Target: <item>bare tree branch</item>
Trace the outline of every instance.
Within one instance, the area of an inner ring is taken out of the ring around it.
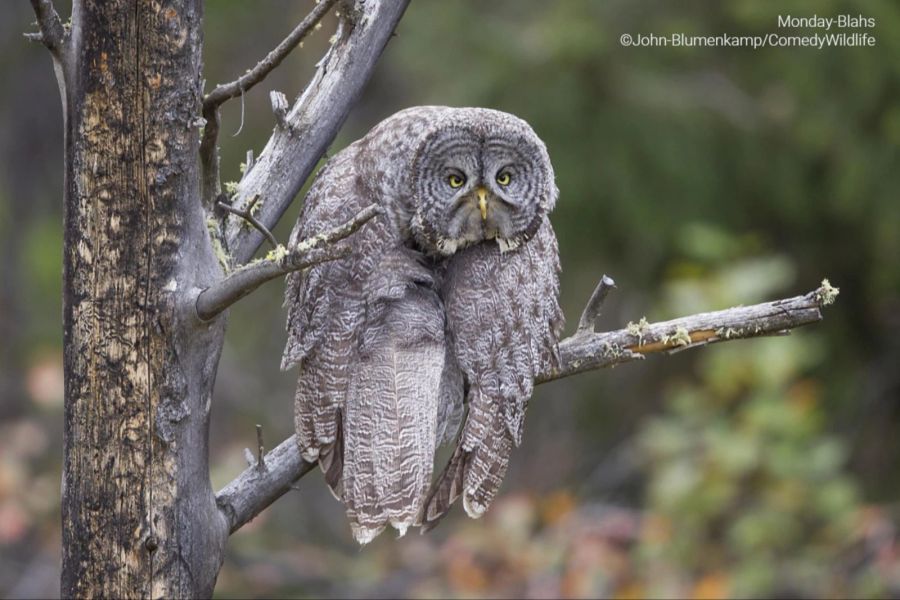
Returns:
[[[255,465],[249,467],[217,494],[216,501],[229,526],[229,533],[233,533],[284,494],[291,489],[292,485],[315,467],[314,463],[305,462],[301,457],[295,436],[291,436],[270,452],[265,455],[266,470],[262,471]]]
[[[663,352],[670,353],[724,341],[782,334],[800,326],[820,321],[822,317],[820,308],[834,299],[838,291],[825,280],[820,288],[805,295],[754,305],[698,314],[658,323],[647,323],[644,318],[638,323],[631,323],[625,328],[609,332],[576,334],[559,343],[560,367],[539,377],[536,383],[543,383],[587,371],[643,359],[646,355]]]
[[[240,217],[263,234],[273,248],[278,248],[278,242],[272,233],[253,216],[253,210],[260,198],[258,195],[253,198],[245,210],[240,210],[233,207],[223,200],[224,195],[220,195],[215,205],[225,211]]]
[[[216,86],[204,99],[203,106],[204,112],[244,93],[260,82],[288,56],[313,29],[336,2],[336,0],[320,0],[313,9],[289,35],[259,63],[236,80],[229,83]]]
[[[348,11],[341,11],[341,25],[327,54],[318,65],[317,71],[307,88],[285,116],[286,126],[278,126],[254,165],[238,186],[238,194],[232,205],[242,210],[257,193],[265,199],[256,218],[271,230],[293,200],[344,122],[349,111],[374,69],[376,63],[408,4],[408,0],[383,0],[379,2],[362,2],[357,0]],[[229,249],[237,262],[244,262],[253,256],[264,238],[259,232],[240,227],[233,219],[229,224],[226,237]]]
[[[252,292],[263,283],[288,273],[346,256],[350,249],[346,247],[335,247],[334,243],[346,238],[358,230],[371,219],[383,211],[375,205],[371,205],[361,211],[347,222],[310,238],[301,241],[289,249],[282,247],[273,251],[272,256],[246,264],[232,272],[219,282],[200,292],[196,300],[196,313],[201,320],[207,321],[215,317],[241,298]]]
[[[630,323],[626,328],[604,333],[592,333],[584,330],[560,342],[561,367],[539,377],[535,383],[544,383],[579,373],[644,358],[647,354],[664,353],[703,346],[711,343],[769,335],[779,335],[801,326],[822,320],[821,307],[832,303],[839,292],[825,280],[819,288],[805,295],[749,306],[693,315],[669,321],[651,324],[642,319],[638,324]],[[261,475],[255,467],[250,467],[217,494],[217,502],[229,524],[232,533],[248,522],[292,487],[293,483],[313,469],[315,465],[301,459],[296,437],[292,435],[264,458],[268,471]],[[600,303],[596,297],[605,295],[610,286],[602,279],[584,312],[591,315]]]
[[[64,27],[58,14],[55,9],[51,0],[31,0],[31,4],[37,18],[37,23],[41,33],[37,36],[30,34],[25,34],[30,39],[35,39],[41,41],[56,58],[61,59],[64,50],[65,42],[67,35]]]
[[[219,107],[227,100],[242,95],[262,80],[283,61],[286,57],[319,23],[330,8],[335,4],[336,0],[320,0],[314,8],[288,36],[258,64],[236,80],[227,84],[217,85],[203,100],[202,113],[205,123],[199,151],[201,159],[202,177],[202,195],[205,203],[208,207],[220,193],[219,168],[219,157],[217,143],[220,124]],[[251,169],[248,164],[247,173]]]

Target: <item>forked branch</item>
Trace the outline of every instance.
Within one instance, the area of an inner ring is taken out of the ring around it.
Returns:
[[[805,295],[749,306],[693,315],[659,323],[648,323],[643,318],[638,324],[630,323],[625,328],[605,333],[593,333],[593,327],[579,327],[579,332],[559,344],[561,362],[559,368],[540,376],[536,383],[544,383],[586,371],[608,367],[643,358],[648,354],[669,353],[714,343],[746,338],[789,333],[792,329],[822,320],[821,307],[833,303],[839,291],[824,280],[819,288]],[[268,471],[262,472],[251,466],[217,494],[217,502],[232,533],[248,522],[292,487],[295,482],[316,466],[301,459],[295,436],[291,436],[264,458]],[[604,276],[591,298],[582,317],[582,323],[592,323],[606,294],[612,286],[612,280]]]
[[[218,315],[240,299],[252,292],[262,284],[285,274],[345,256],[349,251],[349,247],[339,247],[334,244],[359,230],[366,222],[382,212],[379,207],[372,205],[361,211],[347,222],[310,238],[301,241],[290,248],[278,247],[266,258],[249,263],[232,272],[219,282],[200,292],[196,300],[196,314],[202,321],[207,321]]]
[[[285,59],[318,24],[331,7],[335,4],[336,0],[320,0],[313,9],[289,35],[259,63],[236,80],[229,83],[216,86],[210,93],[205,96],[203,104],[204,111],[217,107],[229,99],[234,98],[246,92],[261,81]]]
[[[384,0],[377,2],[355,0],[342,4],[339,28],[326,55],[317,65],[317,71],[299,99],[279,117],[280,122],[251,170],[247,172],[238,187],[237,196],[232,206],[241,210],[258,194],[266,199],[256,218],[266,227],[272,229],[296,196],[339,130],[359,94],[373,72],[376,63],[408,4],[408,0]],[[241,226],[233,219],[227,230],[227,245],[237,262],[244,262],[253,256],[263,239],[259,231]]]
[[[260,82],[286,58],[319,23],[330,8],[335,4],[336,0],[321,0],[307,16],[282,42],[254,67],[236,80],[229,83],[216,86],[203,100],[202,113],[205,123],[199,151],[202,170],[202,193],[204,202],[208,207],[220,193],[219,156],[217,145],[220,125],[219,107],[227,100],[241,95]]]
[[[278,248],[278,242],[272,233],[256,219],[253,213],[255,207],[261,198],[259,195],[255,196],[247,206],[246,209],[241,210],[233,207],[224,201],[225,195],[220,195],[216,203],[216,207],[243,219],[253,227],[262,233],[273,248]]]

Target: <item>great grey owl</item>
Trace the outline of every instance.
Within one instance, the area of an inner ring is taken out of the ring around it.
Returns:
[[[350,255],[288,276],[286,296],[288,339],[281,368],[300,365],[295,404],[296,429],[303,459],[320,464],[332,493],[345,504],[355,539],[365,544],[390,524],[402,534],[412,525],[433,526],[461,494],[467,514],[481,517],[496,495],[506,471],[512,448],[522,441],[524,413],[537,375],[557,364],[557,342],[563,320],[558,301],[558,255],[556,238],[548,218],[558,194],[546,147],[527,123],[509,114],[482,108],[425,107],[410,108],[390,116],[323,166],[310,190],[291,236],[291,244],[346,221],[368,205],[377,204],[385,211],[346,241]],[[432,483],[434,457],[438,445],[456,438],[456,449],[442,474]]]

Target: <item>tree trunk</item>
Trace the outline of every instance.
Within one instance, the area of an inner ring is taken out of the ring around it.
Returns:
[[[215,502],[208,475],[207,431],[211,396],[224,328],[222,319],[204,325],[196,318],[191,297],[222,275],[210,244],[199,195],[198,152],[201,100],[201,1],[160,2],[85,0],[75,3],[67,53],[58,62],[66,120],[65,246],[64,274],[65,408],[62,595],[68,597],[175,597],[211,595],[228,531]]]

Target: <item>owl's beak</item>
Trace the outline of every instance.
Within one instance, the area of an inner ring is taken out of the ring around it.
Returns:
[[[476,194],[478,198],[478,203],[482,220],[486,222],[487,214],[487,191],[484,187],[480,186],[476,190]]]

